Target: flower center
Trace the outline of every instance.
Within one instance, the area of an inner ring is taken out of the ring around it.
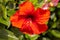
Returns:
[[[28,19],[34,20],[32,19],[34,19],[34,15],[30,14],[25,17]]]

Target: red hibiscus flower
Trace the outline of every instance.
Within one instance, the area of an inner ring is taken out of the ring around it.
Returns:
[[[13,26],[17,28],[19,28],[19,30],[25,34],[27,33],[28,34],[40,34],[44,32],[48,29],[48,25],[47,27],[46,23],[49,19],[50,15],[50,11],[48,10],[44,10],[40,8],[34,9],[34,7],[32,3],[28,1],[25,2],[19,5],[19,10],[17,10],[15,14],[10,17],[10,22],[11,20],[12,26]]]

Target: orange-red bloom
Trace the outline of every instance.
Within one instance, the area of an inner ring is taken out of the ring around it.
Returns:
[[[45,24],[49,19],[50,15],[50,11],[48,10],[44,10],[40,8],[34,9],[34,7],[32,3],[28,1],[25,2],[19,5],[19,10],[17,10],[15,14],[10,17],[10,20],[12,24],[12,26],[19,28],[20,31],[24,33],[33,34],[39,34],[45,32],[48,28],[46,24]]]

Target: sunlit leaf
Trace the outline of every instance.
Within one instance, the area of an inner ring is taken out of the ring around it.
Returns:
[[[35,5],[36,5],[38,1],[39,0],[29,0]]]
[[[57,19],[56,15],[54,14],[56,13],[53,13],[50,18],[52,19],[50,20],[53,20],[54,23]]]
[[[40,36],[38,35],[31,35],[25,34],[25,37],[29,40],[35,40]]]
[[[51,40],[49,38],[43,37],[42,40]]]
[[[7,20],[4,20],[1,16],[0,20],[0,24],[1,23],[9,27],[10,26],[10,22],[8,17]]]
[[[0,5],[2,12],[1,14],[3,14],[3,18],[6,19],[7,17],[7,9],[5,7],[5,5],[4,7],[1,3]]]

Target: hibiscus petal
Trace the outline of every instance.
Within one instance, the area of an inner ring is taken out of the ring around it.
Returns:
[[[32,3],[28,1],[25,2],[19,5],[20,15],[27,15],[25,14],[30,13],[34,11],[34,7]]]
[[[25,25],[21,27],[20,30],[22,32],[25,34],[33,34],[33,31],[30,26],[27,26]]]
[[[35,35],[36,34],[40,34],[44,32],[48,29],[48,26],[44,24],[39,24],[39,25],[35,23],[31,23],[30,26],[32,29]]]
[[[45,32],[48,28],[49,27],[45,24],[40,24],[39,23],[38,28],[40,32],[41,33]]]
[[[20,29],[20,31],[24,33],[24,34],[28,33],[26,34],[39,34],[40,33],[36,26],[36,24],[32,23],[33,22],[29,19],[25,21],[23,25]]]
[[[34,22],[33,22],[29,19],[30,20],[26,20],[23,25],[20,29],[20,31],[24,33],[25,34],[41,34],[41,33],[46,31],[48,27],[47,26],[43,24],[44,25],[39,25]]]
[[[19,21],[15,21],[15,23],[13,20],[12,25],[17,28],[21,28],[24,22],[24,19],[20,19]]]
[[[12,26],[13,26],[17,28],[21,28],[22,25],[24,21],[24,19],[19,16],[19,11],[20,10],[16,11],[16,13],[10,17],[10,22],[11,20]]]
[[[25,23],[24,21],[22,28],[21,26],[20,31],[24,33],[25,34],[33,34],[33,31],[31,27],[30,26],[30,21],[26,20],[25,19]]]
[[[17,21],[18,20],[19,10],[17,10],[15,14],[11,16],[10,17],[10,21]]]
[[[38,25],[36,23],[32,23],[31,21],[30,26],[32,28],[33,32],[33,34],[40,34],[41,33],[38,28]]]
[[[48,29],[47,25],[43,24],[39,25],[34,22],[30,21],[25,21],[23,25],[19,30],[25,34],[40,34],[44,32]]]
[[[45,10],[38,8],[35,13],[36,17],[36,22],[39,24],[45,24],[49,19],[50,15],[50,11],[49,10]]]

